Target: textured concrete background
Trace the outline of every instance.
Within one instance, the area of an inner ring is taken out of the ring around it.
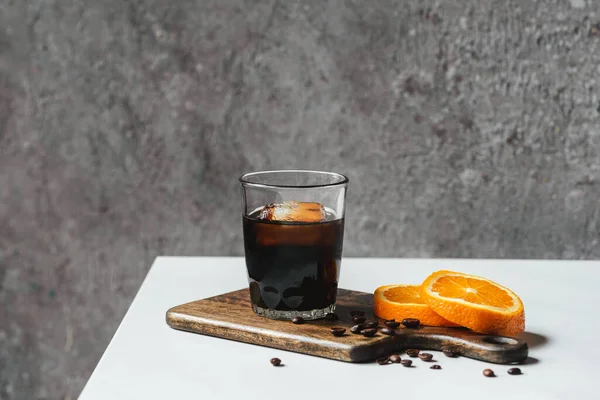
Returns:
[[[269,168],[310,168],[344,172],[350,177],[345,256],[600,258],[600,2],[594,0],[304,1],[178,0],[0,0],[0,383],[0,399],[75,399],[112,335],[156,255],[242,255],[237,176],[243,172]]]

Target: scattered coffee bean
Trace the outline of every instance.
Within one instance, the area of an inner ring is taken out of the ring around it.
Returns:
[[[395,335],[395,331],[392,329],[386,327],[381,329],[381,333],[387,335]]]
[[[434,369],[438,370],[441,369],[441,366],[437,364],[435,364],[433,365],[429,368]]]
[[[359,324],[361,324],[365,322],[366,320],[367,319],[363,316],[354,316],[353,319],[354,323]]]
[[[292,323],[295,324],[302,324],[306,321],[301,317],[296,317],[292,319]]]
[[[339,318],[337,314],[333,313],[328,313],[327,315],[326,313],[325,319],[328,321],[335,321],[339,320]]]
[[[494,377],[495,375],[493,370],[489,369],[486,369],[483,371],[483,375],[486,377]]]
[[[393,363],[400,363],[402,361],[400,356],[397,354],[392,354],[391,356],[390,354],[389,360]]]
[[[366,337],[372,337],[377,333],[377,329],[375,328],[367,328],[360,331],[361,334]]]
[[[420,320],[415,318],[406,318],[402,320],[402,325],[403,325],[407,328],[415,328],[419,326],[420,324]]]
[[[349,312],[352,317],[359,316],[364,316],[365,312],[364,311],[354,310]]]
[[[522,374],[522,370],[521,372],[520,368],[511,368],[506,372],[511,375],[518,375]]]
[[[389,363],[390,361],[390,359],[386,357],[385,358],[381,358],[376,360],[376,362],[380,365],[385,365]]]
[[[337,327],[334,327],[330,328],[330,330],[333,335],[334,336],[339,337],[343,336],[346,330],[345,328]]]
[[[410,367],[412,364],[412,360],[404,359],[400,362],[403,366],[408,367]]]
[[[355,325],[350,328],[350,332],[354,334],[360,334],[363,329],[365,329],[365,328],[363,324],[359,324]]]
[[[408,349],[407,351],[406,349],[406,354],[410,357],[414,358],[418,356],[420,352],[418,349]]]
[[[370,328],[377,328],[378,324],[377,322],[373,321],[367,321],[364,323],[365,327]]]
[[[417,356],[422,360],[428,362],[432,360],[433,359],[433,355],[429,353],[421,353]]]
[[[445,349],[443,349],[443,354],[448,357],[453,358],[458,356],[458,354],[449,350]]]
[[[386,320],[385,323],[386,326],[392,329],[395,329],[399,327],[400,325],[401,324],[394,319],[391,320]]]
[[[273,366],[280,366],[281,364],[281,360],[278,358],[272,358],[270,361]]]

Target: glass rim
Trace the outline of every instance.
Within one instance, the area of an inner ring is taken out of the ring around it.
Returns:
[[[275,170],[257,171],[243,174],[239,179],[239,180],[242,185],[262,188],[321,188],[347,185],[349,181],[348,177],[340,173],[323,171],[294,169],[284,169],[280,170]],[[339,181],[325,184],[305,185],[299,184],[293,185],[273,184],[252,182],[248,180],[249,177],[278,173],[287,173],[289,172],[312,174],[319,174],[331,176],[339,179]]]

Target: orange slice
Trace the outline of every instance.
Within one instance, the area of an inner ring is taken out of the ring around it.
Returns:
[[[510,336],[516,335],[524,330],[525,321],[523,304],[519,297],[510,290],[490,280],[481,277],[455,272],[442,270],[432,274],[422,283],[420,293],[421,297],[429,306],[432,310],[448,320],[471,329],[477,332]]]
[[[374,312],[376,316],[389,320],[394,319],[400,322],[403,318],[416,318],[420,320],[421,324],[433,326],[457,326],[457,325],[445,319],[430,309],[427,305],[420,297],[420,286],[416,285],[386,285],[378,288],[374,294]]]

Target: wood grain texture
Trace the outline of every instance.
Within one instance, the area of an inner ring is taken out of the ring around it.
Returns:
[[[367,319],[376,320],[383,326],[383,321],[375,317],[372,311],[372,294],[339,289],[336,311],[340,321],[317,320],[297,326],[288,321],[279,321],[256,316],[251,308],[247,288],[233,292],[173,307],[166,314],[166,320],[171,328],[212,336],[349,362],[365,362],[408,348],[436,350],[448,349],[464,356],[484,361],[498,363],[511,363],[526,360],[528,353],[527,343],[516,339],[479,334],[463,328],[423,327],[416,329],[397,328],[395,336],[387,336],[380,333],[370,339],[347,331],[343,337],[335,337],[329,332],[329,327],[343,327],[347,329],[354,324],[351,319],[350,311],[355,310],[363,311]]]

